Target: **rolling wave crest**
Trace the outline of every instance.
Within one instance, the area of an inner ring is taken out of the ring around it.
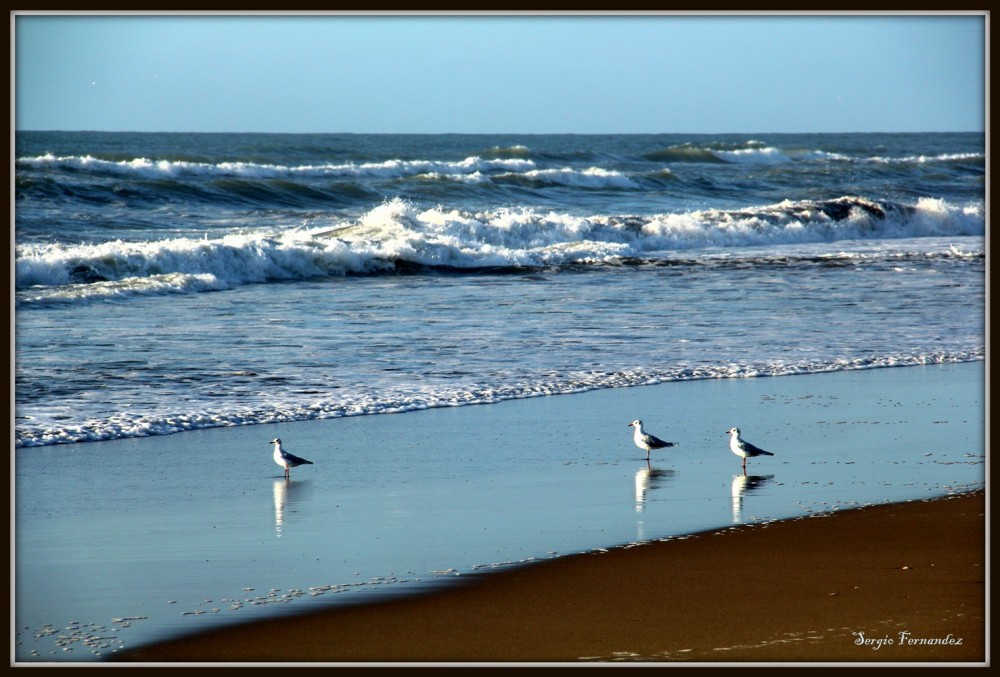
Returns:
[[[926,198],[911,206],[852,197],[825,201],[793,201],[738,210],[706,210],[648,216],[582,216],[525,209],[496,210],[478,213],[440,208],[420,209],[400,199],[384,202],[355,221],[264,232],[236,232],[213,238],[181,238],[140,242],[119,240],[95,244],[25,244],[16,249],[15,275],[18,303],[75,302],[136,295],[212,291],[245,284],[346,275],[387,273],[418,268],[475,270],[505,268],[533,268],[588,264],[615,264],[627,259],[664,260],[705,248],[739,259],[742,248],[855,240],[871,240],[984,235],[985,220],[982,207],[961,207]],[[689,256],[705,257],[704,251]]]

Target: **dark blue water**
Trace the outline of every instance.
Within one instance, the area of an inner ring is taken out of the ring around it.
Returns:
[[[192,428],[390,412],[682,379],[796,373],[984,359],[985,151],[982,134],[712,135],[581,136],[156,134],[23,132],[16,135],[16,437],[19,447],[166,433]]]

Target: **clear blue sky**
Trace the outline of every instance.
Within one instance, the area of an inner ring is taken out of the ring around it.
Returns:
[[[142,131],[631,133],[984,131],[986,15],[842,16],[569,16],[275,16],[34,15],[12,14],[15,31],[15,121],[17,129]]]

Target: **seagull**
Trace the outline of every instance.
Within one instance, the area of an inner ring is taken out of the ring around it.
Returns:
[[[730,440],[730,448],[732,452],[743,459],[743,469],[745,474],[746,468],[746,458],[764,455],[773,456],[773,453],[764,450],[744,440],[740,436],[740,429],[735,427],[727,431],[727,434],[731,435]]]
[[[646,460],[649,461],[651,450],[672,447],[677,445],[672,442],[667,442],[653,435],[644,432],[642,421],[637,419],[627,425],[635,428],[634,435],[634,442],[640,448],[646,450],[647,454]]]
[[[282,442],[280,438],[275,438],[270,443],[275,445],[273,457],[275,462],[284,468],[284,474],[285,478],[290,478],[290,468],[305,464],[312,464],[312,462],[294,455],[286,451],[282,447]]]

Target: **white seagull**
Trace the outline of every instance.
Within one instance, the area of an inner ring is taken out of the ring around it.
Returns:
[[[764,455],[771,456],[775,454],[762,449],[742,439],[740,435],[740,429],[735,427],[727,431],[730,436],[730,448],[732,452],[743,459],[743,470],[746,471],[746,458],[753,457]]]
[[[667,442],[653,435],[646,433],[643,429],[643,425],[642,421],[637,419],[627,425],[635,428],[634,435],[634,442],[640,448],[646,450],[647,454],[646,460],[649,461],[651,450],[672,447],[677,445],[672,442]]]
[[[286,451],[282,447],[282,442],[280,438],[274,438],[271,442],[275,447],[273,456],[275,463],[284,468],[284,474],[285,478],[290,478],[290,468],[305,464],[312,464],[312,462],[294,455]]]

